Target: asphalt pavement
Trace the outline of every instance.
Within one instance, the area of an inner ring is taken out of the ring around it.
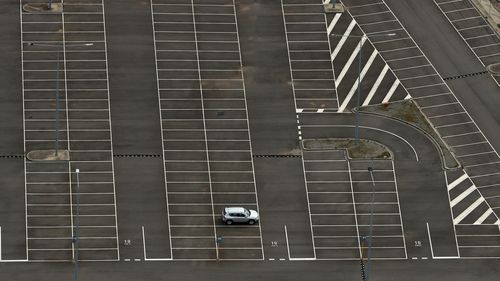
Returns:
[[[0,276],[6,280],[66,280],[78,273],[78,280],[325,280],[363,280],[363,268],[371,268],[370,280],[492,280],[499,275],[498,166],[496,150],[500,145],[496,132],[500,116],[496,111],[498,87],[468,45],[446,17],[433,0],[411,1],[346,0],[344,14],[326,13],[321,0],[163,0],[139,1],[65,0],[64,13],[46,11],[26,13],[19,9],[26,1],[11,0],[1,5],[0,34],[4,34],[1,76],[0,136]],[[353,138],[356,116],[350,111],[357,106],[414,99],[465,168],[446,170],[435,142],[420,130],[404,122],[377,115],[360,114],[358,135],[386,146],[392,153],[392,159],[352,159],[342,150],[301,148],[304,139]],[[226,225],[219,219],[223,206],[239,205],[260,211],[260,223],[253,225]],[[56,131],[62,148],[70,150],[70,162],[32,162],[22,156],[30,150],[53,148]],[[55,112],[59,105],[59,130],[55,131]],[[361,96],[357,96],[357,83],[361,82]],[[391,39],[377,36],[391,32]]]

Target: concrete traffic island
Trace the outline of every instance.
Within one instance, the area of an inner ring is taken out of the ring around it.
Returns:
[[[487,71],[492,75],[496,76],[500,76],[500,63],[494,63],[496,64],[491,64],[487,66]]]
[[[69,151],[67,150],[58,150],[57,155],[56,154],[55,150],[35,150],[27,153],[26,158],[30,161],[38,162],[45,161],[69,161],[70,159]]]
[[[346,150],[350,159],[393,159],[392,152],[387,147],[373,140],[361,139],[357,140],[350,138],[328,138],[326,139],[307,139],[302,141],[302,146],[304,150]]]
[[[28,3],[23,5],[23,11],[33,13],[38,13],[36,12],[44,13],[48,12],[57,13],[61,13],[63,10],[63,4],[61,3],[53,3],[51,4],[51,8],[49,9],[48,3]]]
[[[443,160],[444,169],[455,169],[460,168],[460,164],[455,157],[454,154],[443,140],[439,134],[419,108],[415,102],[411,100],[404,100],[391,103],[380,104],[361,107],[359,112],[367,114],[376,114],[381,115],[398,120],[417,128],[418,129],[429,136],[429,137],[435,144],[437,146]]]

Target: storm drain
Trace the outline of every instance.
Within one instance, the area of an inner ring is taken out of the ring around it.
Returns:
[[[476,76],[487,74],[488,74],[488,71],[480,71],[482,72],[478,72],[466,74],[454,76],[446,77],[442,79],[446,81],[448,80],[452,80],[464,78]]]
[[[301,158],[301,155],[253,155],[254,158]]]

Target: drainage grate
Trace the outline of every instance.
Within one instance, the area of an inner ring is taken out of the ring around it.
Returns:
[[[159,154],[114,154],[113,157],[124,158],[158,158],[163,157]]]
[[[483,72],[478,72],[466,74],[454,76],[450,76],[442,79],[446,81],[448,80],[452,80],[464,78],[476,76],[487,74],[488,74],[488,71],[481,71]]]
[[[24,158],[24,155],[0,155],[0,158],[15,158],[20,159]]]
[[[301,155],[253,155],[254,158],[301,158]]]

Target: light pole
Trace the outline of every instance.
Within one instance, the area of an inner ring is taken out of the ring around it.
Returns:
[[[59,150],[59,126],[60,104],[59,90],[60,76],[60,50],[56,50],[56,61],[57,65],[56,74],[56,86],[55,99],[56,103],[55,118],[55,151],[54,156],[57,157]],[[64,44],[43,44],[31,42],[27,44],[30,46],[53,47],[59,48]],[[64,45],[66,47],[89,46],[93,46],[93,43],[85,43],[83,44],[72,44],[68,45],[68,44]],[[48,3],[51,5],[51,2]]]
[[[358,53],[358,68],[357,91],[356,105],[355,116],[355,129],[354,134],[356,142],[359,142],[359,109],[360,105],[361,87],[361,68],[362,52],[362,48],[363,42],[369,37],[364,34],[360,36],[355,35],[351,35],[337,34],[332,33],[331,36],[337,37],[356,38],[360,38],[358,45],[359,50]],[[371,35],[374,36],[388,36],[386,37],[394,36],[397,34],[395,33],[386,33],[388,34]]]
[[[79,198],[80,198],[79,194],[80,190],[79,185],[80,185],[79,178],[79,169],[75,169],[76,175],[76,179],[77,183],[76,190],[76,210],[75,223],[76,227],[74,231],[74,236],[72,240],[75,249],[74,258],[74,268],[73,281],[77,281],[78,279],[78,275],[79,247]],[[73,207],[72,205],[71,208]]]
[[[373,168],[369,165],[368,170],[370,174],[372,183],[371,195],[370,214],[369,224],[368,245],[368,252],[367,261],[366,276],[367,281],[371,280],[370,279],[371,267],[372,246],[373,226],[374,201],[375,193],[375,183],[373,175]]]

